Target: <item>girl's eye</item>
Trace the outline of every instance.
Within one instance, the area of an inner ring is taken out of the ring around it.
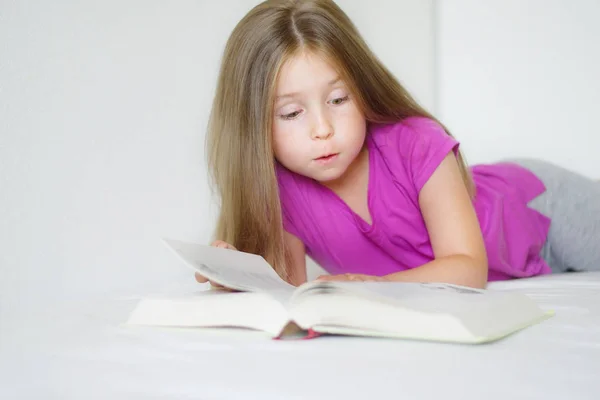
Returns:
[[[342,98],[338,98],[331,101],[332,104],[335,105],[340,105],[344,103],[348,100],[349,96],[346,96]]]
[[[287,120],[291,120],[297,117],[300,113],[300,111],[297,111],[287,114],[281,116],[282,119]]]

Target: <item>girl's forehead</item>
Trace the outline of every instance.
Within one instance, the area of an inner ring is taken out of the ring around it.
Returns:
[[[307,86],[318,86],[331,85],[336,84],[340,77],[338,69],[332,62],[322,55],[309,51],[303,51],[289,57],[282,66],[278,77],[277,86],[278,90],[292,91],[296,91]]]

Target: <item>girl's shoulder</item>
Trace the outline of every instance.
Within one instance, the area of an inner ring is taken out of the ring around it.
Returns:
[[[294,173],[276,161],[275,164],[276,179],[277,181],[280,200],[287,204],[298,203],[300,198],[305,198],[312,197],[319,194],[318,186],[312,180],[304,176]]]
[[[306,180],[306,178],[295,173],[289,170],[277,161],[275,161],[275,171],[277,180],[280,185],[297,185],[303,183],[300,181]]]
[[[434,120],[426,117],[409,117],[397,122],[386,124],[372,124],[369,128],[369,132],[371,139],[378,147],[387,146],[401,147],[406,148],[410,144],[417,142],[429,142],[436,139],[446,139],[448,135],[442,126]]]
[[[458,152],[459,143],[445,131],[444,127],[433,119],[422,117],[410,117],[396,123],[383,125],[370,125],[369,136],[370,145],[377,150],[377,154],[381,157],[389,170],[393,172],[398,180],[409,182],[419,191],[437,167],[450,151]]]

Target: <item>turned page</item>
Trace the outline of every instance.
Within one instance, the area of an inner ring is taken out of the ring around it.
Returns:
[[[221,248],[169,239],[163,239],[164,243],[187,265],[200,274],[209,279],[228,288],[242,291],[263,292],[292,293],[296,288],[281,279],[264,258],[253,254]]]

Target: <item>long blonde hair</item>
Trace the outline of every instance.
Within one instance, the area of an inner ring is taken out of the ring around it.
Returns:
[[[290,255],[285,245],[282,215],[272,144],[272,117],[277,76],[284,62],[302,50],[313,51],[325,57],[338,67],[341,77],[349,87],[369,123],[394,123],[408,117],[421,116],[437,120],[419,105],[371,51],[348,16],[332,0],[268,0],[253,8],[235,27],[225,47],[207,134],[207,154],[210,171],[220,199],[220,212],[215,233],[216,238],[228,242],[241,250],[263,256],[281,277],[289,280]],[[464,161],[459,152],[459,165],[469,193],[473,194],[473,184]]]

